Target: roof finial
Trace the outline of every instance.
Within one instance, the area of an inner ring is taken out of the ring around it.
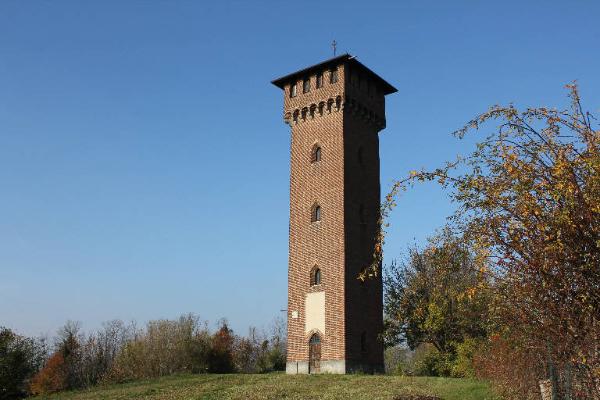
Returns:
[[[336,52],[337,42],[336,43],[335,38],[332,43],[333,53],[334,57],[336,56]]]

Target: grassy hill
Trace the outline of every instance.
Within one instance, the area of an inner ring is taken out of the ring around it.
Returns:
[[[119,385],[103,386],[88,390],[62,393],[47,397],[36,397],[36,399],[95,400],[115,399],[188,400],[238,399],[242,400],[293,399],[304,400],[317,399],[370,400],[417,399],[417,395],[438,397],[444,400],[498,400],[492,394],[488,386],[482,382],[464,379],[357,375],[332,375],[290,376],[280,373],[252,375],[233,374],[223,375],[212,374],[204,375],[184,375],[168,377],[154,380],[140,381]]]

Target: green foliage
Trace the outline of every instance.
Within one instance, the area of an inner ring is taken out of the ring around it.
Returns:
[[[481,340],[467,338],[464,342],[456,344],[456,353],[442,353],[432,345],[425,343],[418,346],[414,352],[399,346],[394,346],[386,349],[385,356],[386,372],[390,374],[409,376],[449,376],[457,378],[475,378],[475,372],[473,364],[475,356],[480,354],[483,344]]]
[[[416,376],[449,376],[450,365],[447,354],[442,353],[432,345],[428,344],[421,344],[416,349],[412,359],[412,374]]]
[[[410,350],[402,346],[397,345],[386,348],[384,352],[384,356],[385,372],[389,374],[398,375],[411,375],[411,371],[407,367],[410,354]]]
[[[42,343],[36,341],[16,334],[7,328],[0,327],[0,400],[15,399],[25,397],[28,392],[29,379],[36,373],[41,366],[45,355],[45,349]]]
[[[473,378],[475,377],[474,358],[482,348],[483,344],[482,339],[466,338],[463,342],[456,345],[456,357],[453,363],[450,375],[453,377],[462,377]]]
[[[388,344],[406,343],[411,349],[417,349],[422,344],[431,343],[438,353],[430,351],[423,360],[421,371],[429,371],[434,375],[448,376],[452,370],[451,363],[457,356],[457,348],[466,340],[485,337],[487,333],[490,297],[489,285],[485,273],[485,265],[481,263],[474,251],[461,239],[452,235],[448,228],[431,239],[425,250],[411,249],[407,261],[401,264],[394,264],[388,268],[384,276],[385,294],[385,306],[386,340]]]

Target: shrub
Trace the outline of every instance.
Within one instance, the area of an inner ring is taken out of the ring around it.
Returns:
[[[494,334],[485,346],[481,347],[476,353],[474,359],[474,364],[478,377],[492,380],[497,391],[507,400],[528,400],[539,399],[538,378],[544,375],[544,371],[539,369],[539,355],[528,351],[524,348],[520,348],[517,342]]]
[[[64,357],[61,352],[57,352],[50,357],[46,364],[32,379],[30,385],[30,392],[35,395],[46,394],[52,393],[64,390],[68,388],[67,369]]]
[[[413,374],[410,362],[412,353],[409,349],[399,346],[393,346],[386,349],[384,353],[384,364],[386,373],[390,374],[403,375],[409,375]]]
[[[41,365],[45,355],[45,350],[43,344],[16,334],[7,328],[0,328],[0,400],[24,397],[27,393],[28,382],[32,375],[36,373]]]
[[[452,369],[452,362],[448,355],[439,351],[432,344],[421,344],[415,351],[412,361],[412,370],[414,375],[419,376],[449,376]]]
[[[216,373],[227,373],[235,371],[235,368],[233,360],[233,349],[234,339],[233,332],[228,328],[227,324],[224,320],[217,332],[213,335],[212,342],[212,347],[209,353],[209,372]]]
[[[181,317],[177,320],[162,320],[152,321],[147,324],[145,330],[135,332],[132,338],[125,342],[115,358],[114,362],[105,377],[105,381],[120,382],[133,379],[158,377],[175,373],[192,372],[196,373],[205,372],[210,369],[210,354],[213,349],[212,340],[205,325],[203,326],[197,316],[189,314]]]
[[[466,338],[463,342],[456,345],[456,357],[452,364],[451,373],[451,377],[468,377],[470,378],[475,377],[475,370],[473,364],[473,359],[475,355],[481,347],[481,340],[470,338]]]

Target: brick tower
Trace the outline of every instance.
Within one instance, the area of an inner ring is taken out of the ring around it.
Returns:
[[[358,272],[371,263],[380,205],[380,173],[378,132],[385,127],[385,95],[395,93],[396,89],[350,55],[345,54],[274,80],[273,84],[284,90],[284,121],[291,126],[291,159],[288,293],[288,338],[287,373],[346,373],[356,371],[373,372],[383,370],[383,346],[378,337],[383,327],[381,277],[363,283],[357,279]]]

